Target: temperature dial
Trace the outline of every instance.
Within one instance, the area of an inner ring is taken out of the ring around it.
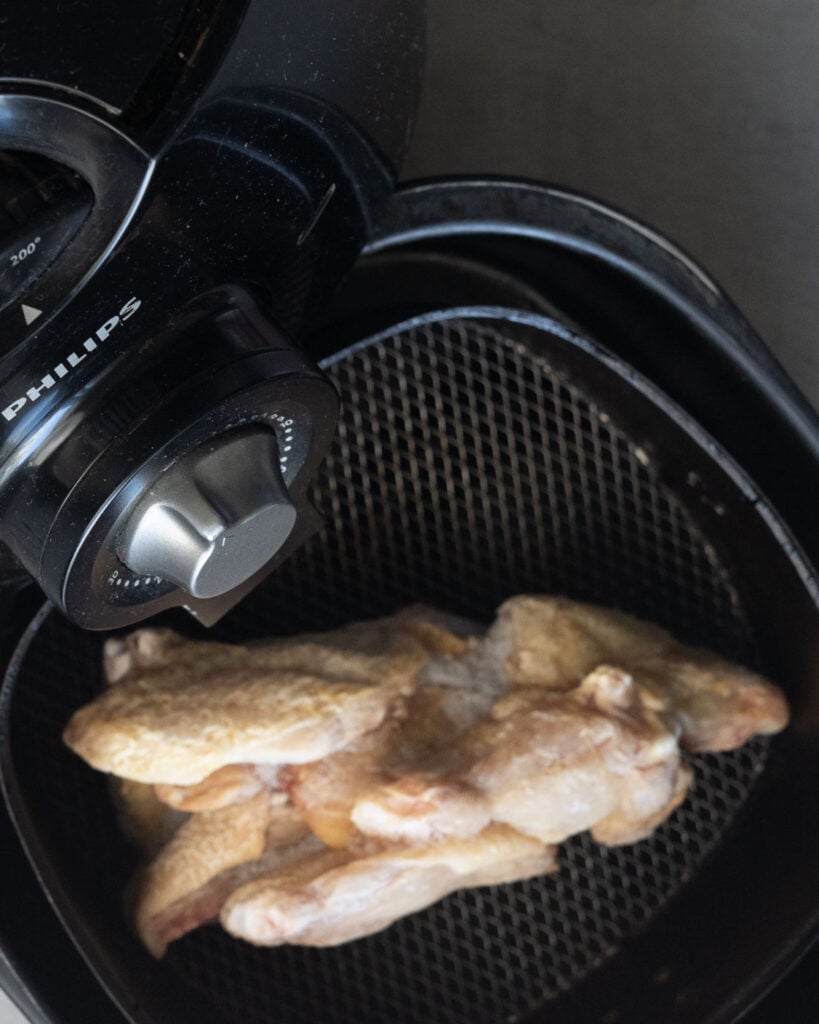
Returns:
[[[160,576],[173,582],[195,598],[208,599],[227,593],[255,574],[286,543],[298,517],[281,477],[277,439],[272,431],[260,428],[222,436],[193,450],[157,480],[137,506],[128,522],[120,552],[123,561],[138,573]]]

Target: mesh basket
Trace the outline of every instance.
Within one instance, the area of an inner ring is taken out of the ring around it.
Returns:
[[[559,330],[533,332],[512,321],[452,315],[413,323],[337,356],[326,369],[343,397],[343,416],[334,450],[316,482],[313,498],[326,517],[326,528],[210,633],[227,641],[331,627],[347,621],[380,615],[417,600],[488,622],[501,600],[520,591],[555,592],[618,607],[661,623],[680,636],[752,665],[758,658],[732,566],[681,499],[660,481],[640,438],[628,434],[598,383],[591,394],[580,372],[571,372],[570,343]],[[374,936],[334,949],[255,949],[237,942],[211,925],[172,945],[163,967],[176,985],[196,989],[229,1020],[250,1024],[383,1024],[498,1024],[515,1021],[569,988],[650,921],[695,872],[738,812],[765,764],[768,744],[758,739],[737,752],[692,757],[697,779],[685,804],[647,841],[625,848],[603,848],[584,834],[562,845],[558,875],[456,894]],[[41,629],[24,661],[13,713],[16,767],[30,804],[80,901],[104,910],[122,931],[122,893],[133,867],[132,854],[117,834],[105,781],[62,748],[59,732],[72,711],[99,688],[100,637],[78,632],[53,614]]]

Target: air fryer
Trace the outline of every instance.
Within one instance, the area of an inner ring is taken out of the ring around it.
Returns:
[[[37,1024],[76,1021],[349,1023],[726,1022],[740,1018],[811,945],[819,915],[819,874],[815,861],[819,632],[815,498],[819,490],[819,424],[809,407],[713,280],[668,241],[591,198],[530,183],[454,180],[394,189],[418,83],[421,13],[413,4],[366,4],[344,10],[255,2],[244,8],[158,4],[131,24],[52,11],[47,39],[30,35],[23,7],[9,13],[0,126],[8,271],[2,298],[0,500],[6,676],[0,705],[2,781],[9,815],[0,828],[12,884],[0,910],[0,945],[7,990]],[[129,931],[121,902],[135,859],[117,830],[105,782],[61,745],[65,719],[100,688],[100,647],[106,635],[151,617],[193,635],[234,641],[331,627],[422,601],[487,622],[500,600],[523,591],[557,592],[647,616],[689,640],[764,671],[787,690],[794,718],[786,733],[727,754],[695,756],[697,782],[687,802],[645,843],[609,850],[581,835],[565,845],[558,875],[458,894],[371,937],[337,949],[252,949],[207,926],[154,962]]]

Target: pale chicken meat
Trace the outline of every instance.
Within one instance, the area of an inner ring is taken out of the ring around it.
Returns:
[[[556,844],[584,830],[605,845],[633,843],[648,835],[684,800],[694,775],[681,750],[723,750],[784,727],[789,712],[782,692],[758,675],[680,642],[663,629],[621,613],[557,597],[521,596],[505,602],[488,632],[471,622],[417,605],[393,616],[327,633],[244,646],[189,641],[169,631],[144,629],[105,644],[106,692],[73,716],[65,740],[91,764],[124,777],[119,786],[123,820],[147,852],[167,840],[140,880],[136,905],[137,930],[151,951],[160,956],[170,941],[216,916],[231,933],[258,944],[332,945],[368,935],[458,889],[517,880],[555,868]]]
[[[606,609],[560,597],[522,595],[511,598],[502,604],[486,636],[487,647],[503,662],[504,674],[511,685],[533,685],[560,690],[569,690],[597,666],[606,663],[626,668],[634,658],[659,653],[673,643],[672,637],[661,628],[612,609]]]
[[[162,958],[169,944],[201,926],[218,921],[219,913],[226,900],[238,889],[258,877],[311,856],[324,849],[323,844],[304,827],[300,838],[288,843],[268,843],[259,858],[243,862],[214,874],[197,888],[186,891],[174,903],[159,909],[154,917],[145,921],[138,934],[148,950],[157,958]]]
[[[757,674],[705,651],[679,645],[661,654],[640,659],[632,668],[635,679],[643,689],[653,694],[662,705],[664,714],[675,721],[681,731],[680,743],[690,752],[724,751],[738,748],[753,736],[776,734],[788,724],[789,710],[783,692]]]
[[[345,848],[358,832],[350,816],[359,796],[386,778],[385,763],[389,757],[399,723],[393,720],[383,723],[378,729],[354,742],[345,750],[336,752],[321,760],[306,764],[289,766],[280,772],[281,783],[310,828],[324,843],[333,848]]]
[[[528,687],[519,689],[495,704],[490,717],[466,734],[461,742],[464,758],[471,763],[464,776],[489,801],[492,820],[503,822],[546,843],[556,843],[585,830],[609,843],[632,842],[646,835],[682,801],[692,774],[682,763],[675,735],[667,728],[627,673],[612,667],[600,666],[582,680],[579,686],[564,694]]]
[[[712,751],[734,749],[753,736],[777,733],[788,723],[788,708],[783,693],[763,677],[703,650],[684,645],[662,628],[614,610],[557,597],[518,596],[503,604],[487,636],[487,643],[503,661],[505,673],[511,685],[529,685],[567,691],[601,663],[614,665],[631,673],[639,686],[651,692],[662,704],[664,714],[676,722],[681,730],[680,743],[690,751]]]
[[[380,724],[393,701],[414,689],[416,676],[430,656],[421,643],[391,619],[347,627],[332,633],[250,647],[187,640],[167,630],[139,631],[129,642],[110,641],[105,654],[111,685],[90,704],[75,713],[64,732],[64,741],[93,767],[142,782],[178,785],[193,785],[227,764],[253,763],[273,765],[314,761],[336,751]]]
[[[148,949],[157,956],[161,956],[169,942],[217,916],[225,898],[255,873],[303,856],[321,845],[310,833],[300,816],[264,790],[246,801],[218,810],[192,815],[179,829],[143,874],[137,887],[134,912],[137,931]]]
[[[416,691],[393,709],[381,726],[338,752],[316,762],[289,767],[282,772],[279,779],[315,833],[330,847],[342,848],[360,834],[396,841],[428,841],[450,835],[470,836],[488,824],[486,803],[475,789],[446,774],[456,737],[485,714],[507,686],[495,662],[487,662],[475,637],[478,628],[468,621],[416,606],[396,616],[433,655],[418,675]]]
[[[246,764],[229,764],[206,776],[201,782],[187,786],[155,784],[153,788],[156,798],[169,807],[188,812],[200,812],[217,810],[235,803],[243,802],[277,779],[279,768]]]
[[[495,824],[470,839],[448,839],[423,846],[392,847],[358,856],[351,850],[336,850],[318,854],[299,863],[261,877],[236,890],[223,905],[220,922],[231,933],[257,945],[274,946],[286,943],[315,946],[332,946],[378,932],[400,918],[430,905],[457,889],[504,883],[546,873],[556,867],[554,850],[505,826]]]
[[[492,817],[490,804],[481,791],[458,777],[447,777],[444,773],[408,771],[359,795],[350,813],[351,823],[363,834],[388,840],[424,844],[448,837],[473,837],[489,825]]]

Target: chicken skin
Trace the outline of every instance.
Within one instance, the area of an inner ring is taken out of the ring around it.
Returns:
[[[280,772],[281,783],[310,828],[324,843],[333,848],[345,848],[355,836],[357,831],[351,817],[353,809],[360,795],[387,778],[384,766],[388,758],[399,724],[395,721],[388,721],[372,732],[356,741],[345,750],[336,752],[323,759],[302,765],[289,766]]]
[[[397,616],[427,647],[432,655],[418,676],[416,691],[395,706],[380,727],[322,761],[286,768],[279,777],[315,833],[331,847],[342,848],[359,834],[397,842],[425,842],[452,835],[471,836],[489,824],[488,806],[479,791],[456,777],[453,756],[457,737],[487,714],[495,700],[509,688],[496,660],[488,660],[471,624],[417,606]]]
[[[380,725],[394,699],[413,690],[416,676],[430,656],[421,643],[391,620],[380,620],[326,634],[246,647],[186,640],[168,631],[137,631],[128,642],[110,641],[103,656],[112,685],[69,720],[63,740],[93,767],[141,782],[177,785],[194,785],[225,765],[249,763],[271,765],[310,762],[324,757]]]
[[[192,815],[179,829],[144,873],[137,888],[134,916],[138,933],[148,949],[157,957],[163,954],[169,942],[217,916],[226,897],[256,873],[299,858],[321,846],[292,807],[273,801],[269,792],[261,792],[248,800],[219,810]]]
[[[502,825],[494,825],[470,839],[449,839],[422,846],[391,847],[358,857],[353,851],[336,850],[318,854],[259,878],[236,890],[223,906],[219,920],[230,933],[258,945],[274,946],[286,943],[315,946],[332,946],[380,931],[399,918],[430,905],[457,889],[498,884],[542,874],[555,868],[555,850]]]
[[[683,800],[692,773],[682,765],[676,737],[665,725],[625,671],[603,665],[585,677],[577,687],[565,694],[523,686],[493,706],[491,716],[465,735],[460,746],[472,763],[464,776],[490,803],[492,820],[505,823],[546,843],[557,843],[589,828],[595,837],[612,844],[632,842],[646,835]]]
[[[433,842],[446,837],[472,837],[488,826],[492,817],[490,804],[479,789],[456,777],[450,779],[437,772],[407,772],[360,795],[351,810],[350,819],[362,834],[394,841],[401,841],[418,844]]]
[[[458,889],[514,881],[555,869],[557,843],[586,830],[600,843],[619,846],[644,839],[682,803],[694,776],[683,751],[733,750],[753,735],[775,733],[788,723],[785,695],[765,679],[708,652],[684,645],[660,627],[621,613],[557,597],[521,596],[505,601],[489,629],[421,606],[328,633],[244,646],[193,642],[167,630],[144,629],[105,644],[103,665],[108,689],[71,719],[65,731],[66,742],[91,764],[115,775],[123,825],[153,859],[140,878],[135,901],[136,928],[147,948],[160,957],[171,940],[216,917],[229,932],[256,944],[334,945],[368,935]]]
[[[764,678],[708,652],[681,644],[670,633],[656,626],[620,612],[559,597],[518,596],[503,604],[487,637],[487,645],[497,649],[510,683],[568,691],[599,664],[611,664],[630,672],[639,686],[650,692],[663,704],[663,713],[679,725],[681,746],[690,751],[717,751],[737,748],[752,736],[778,733],[788,722],[788,708],[783,693]]]
[[[255,766],[251,764],[228,764],[205,777],[201,782],[187,786],[155,784],[153,789],[157,799],[169,807],[188,812],[200,812],[217,810],[235,803],[244,802],[267,785],[264,766]],[[276,777],[278,769],[268,770],[269,776]]]

